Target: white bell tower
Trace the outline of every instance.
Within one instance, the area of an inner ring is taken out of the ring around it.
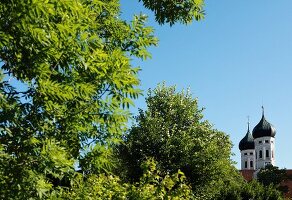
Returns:
[[[275,137],[276,131],[272,124],[271,124],[265,119],[264,112],[264,108],[262,107],[263,111],[262,112],[262,117],[260,121],[254,128],[252,134],[254,139],[255,149],[256,169],[260,169],[265,167],[267,165],[272,164],[270,165],[275,165]]]
[[[244,138],[241,140],[239,144],[239,148],[241,152],[241,170],[255,170],[256,165],[255,160],[255,144],[252,136],[249,129],[249,121],[248,123],[248,129],[246,134]]]

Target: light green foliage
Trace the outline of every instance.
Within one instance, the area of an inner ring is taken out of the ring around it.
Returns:
[[[89,177],[100,176],[94,174],[108,173],[115,164],[112,160],[112,145],[119,142],[122,132],[126,129],[127,121],[130,116],[128,109],[134,99],[141,93],[139,89],[138,68],[131,65],[130,60],[134,57],[144,59],[151,57],[146,48],[157,44],[157,38],[154,37],[152,28],[145,25],[147,18],[144,14],[134,16],[130,23],[120,19],[120,5],[118,0],[76,0],[72,1],[54,0],[1,0],[0,5],[0,154],[0,199],[42,199],[57,196],[79,178],[80,174],[75,174],[76,163],[80,164],[80,169]],[[169,17],[171,24],[178,20],[187,22],[191,21],[190,16],[195,16],[192,8],[196,5],[192,3],[173,13],[168,10]],[[161,15],[162,11],[155,11],[155,15]],[[196,6],[202,5],[198,2]]]
[[[60,180],[65,177],[70,177],[74,174],[73,159],[70,159],[68,153],[59,144],[53,140],[46,140],[42,142],[39,142],[39,145],[30,150],[26,149],[26,151],[19,153],[21,155],[12,155],[5,152],[3,147],[1,150],[0,159],[1,159],[0,166],[1,171],[0,175],[0,185],[1,189],[0,194],[0,199],[19,199],[42,198],[48,197],[53,189],[53,184],[55,180]]]
[[[88,176],[85,180],[79,174],[75,180],[70,191],[66,190],[59,192],[58,196],[53,196],[50,198],[65,199],[85,199],[83,200],[92,199],[134,199],[132,200],[141,199],[158,199],[193,199],[191,188],[185,184],[185,177],[183,173],[179,171],[172,175],[161,176],[159,172],[156,168],[156,164],[152,159],[148,159],[143,165],[144,172],[142,177],[140,181],[133,184],[123,183],[117,176],[101,174],[97,175],[92,175]]]
[[[143,58],[147,58],[150,54],[145,50],[148,46],[156,44],[157,40],[153,37],[151,28],[144,25],[146,16],[135,16],[131,25],[119,19],[119,5],[117,0],[101,1],[8,1],[0,5],[1,16],[6,17],[1,21],[0,38],[0,58],[4,63],[2,69],[26,85],[26,90],[21,92],[10,86],[8,81],[3,81],[2,85],[4,98],[14,98],[16,108],[4,109],[4,111],[17,113],[22,112],[21,118],[26,118],[30,113],[30,123],[37,116],[36,121],[24,127],[26,132],[39,132],[39,135],[51,136],[67,143],[74,157],[78,156],[80,149],[79,145],[84,145],[90,139],[106,142],[108,133],[112,134],[121,133],[129,115],[126,111],[120,108],[132,104],[131,98],[136,98],[140,92],[136,87],[139,83],[137,76],[138,68],[131,67],[128,54]],[[10,123],[4,118],[5,132],[12,132],[14,126]],[[26,98],[29,103],[20,102],[19,97]]]
[[[91,142],[103,146],[97,154],[91,159],[100,161],[95,167],[97,171],[105,171],[109,167],[108,157],[102,154],[110,154],[110,145],[117,142],[120,135],[125,128],[129,114],[127,109],[132,102],[140,93],[137,73],[139,69],[131,66],[130,61],[130,55],[145,59],[150,56],[146,48],[157,43],[157,39],[153,35],[153,29],[145,26],[146,16],[134,16],[133,21],[129,24],[119,19],[119,2],[115,0],[101,1],[96,0],[64,1],[51,0],[47,1],[32,0],[30,1],[1,1],[0,8],[0,59],[2,63],[1,72],[0,128],[2,151],[5,156],[5,162],[1,159],[1,170],[5,176],[1,180],[1,188],[6,188],[4,196],[10,193],[16,197],[31,191],[29,195],[42,198],[44,193],[49,192],[55,179],[60,180],[71,177],[70,171],[74,170],[74,160],[85,159],[79,154],[89,147],[87,143]],[[12,83],[17,80],[21,87],[14,88]]]
[[[148,157],[153,157],[158,163],[158,168],[164,173],[174,173],[180,169],[186,176],[197,196],[203,199],[213,199],[220,194],[221,190],[229,185],[230,182],[239,180],[239,175],[236,169],[234,168],[230,159],[231,151],[231,143],[229,137],[224,133],[212,128],[212,125],[207,121],[203,119],[202,109],[199,108],[197,102],[188,91],[177,93],[175,87],[167,87],[163,85],[159,85],[155,90],[150,90],[146,99],[148,108],[145,112],[141,110],[139,115],[136,117],[137,121],[126,136],[124,143],[117,148],[119,156],[127,172],[126,178],[130,180],[135,181],[141,177],[142,171],[140,167],[141,163]]]
[[[141,167],[143,170],[143,174],[138,184],[133,184],[137,186],[132,187],[131,196],[132,199],[194,199],[191,189],[185,182],[186,178],[183,173],[179,170],[171,175],[167,173],[164,177],[156,167],[156,163],[154,159],[148,159],[142,163]]]

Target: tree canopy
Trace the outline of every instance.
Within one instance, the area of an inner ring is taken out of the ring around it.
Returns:
[[[239,181],[240,178],[230,159],[232,145],[228,135],[213,128],[208,121],[203,119],[202,109],[198,107],[197,99],[194,99],[189,91],[177,93],[175,87],[168,87],[161,85],[153,90],[149,90],[146,100],[147,106],[147,110],[144,111],[140,110],[139,114],[136,118],[136,122],[129,131],[128,135],[125,136],[124,142],[118,147],[119,155],[127,172],[127,178],[133,181],[139,180],[142,173],[140,166],[143,161],[150,157],[155,159],[158,163],[158,168],[165,173],[174,173],[180,169],[186,176],[196,193],[208,194],[210,198],[215,198],[215,196],[220,194],[220,190],[234,180]]]
[[[156,20],[159,24],[170,23],[168,24],[172,25],[177,22],[188,23],[192,22],[194,19],[199,20],[200,20],[204,18],[204,9],[203,11],[204,0],[180,0],[176,1],[170,0],[140,0],[138,1],[143,1],[143,5],[147,8],[153,11],[154,11]]]
[[[259,182],[266,186],[272,185],[273,186],[283,193],[289,192],[288,191],[288,187],[286,186],[281,185],[282,182],[292,178],[287,175],[286,169],[280,169],[276,166],[271,165],[267,165],[265,168],[261,169],[257,175],[257,178]]]
[[[202,121],[201,109],[197,109],[197,102],[184,94],[175,95],[173,89],[160,89],[169,92],[163,96],[176,105],[177,109],[168,104],[158,105],[164,102],[159,98],[149,98],[148,103],[152,106],[154,115],[148,115],[153,111],[141,112],[140,122],[149,125],[148,136],[143,138],[151,144],[150,137],[154,139],[153,144],[163,145],[157,155],[144,153],[135,167],[139,167],[140,172],[134,182],[126,182],[123,175],[131,170],[119,173],[120,177],[114,174],[119,166],[113,150],[122,140],[130,116],[129,107],[140,94],[138,74],[140,68],[131,65],[131,58],[146,59],[150,57],[147,47],[158,45],[152,27],[146,26],[147,16],[142,14],[133,16],[131,23],[121,19],[119,0],[80,0],[70,1],[48,0],[1,0],[0,6],[0,179],[0,199],[155,199],[159,198],[184,199],[195,199],[194,191],[201,191],[206,193],[205,199],[218,194],[219,189],[229,183],[236,183],[228,175],[235,172],[229,159],[231,143],[225,134],[216,130],[206,121]],[[161,24],[187,23],[204,18],[203,0],[185,0],[181,1],[163,0],[141,0],[145,6],[154,12],[157,22]],[[164,135],[163,141],[153,133],[153,129]],[[132,131],[137,133],[142,130],[138,125]],[[172,111],[182,108],[182,113]],[[198,136],[192,138],[194,132]]]
[[[220,200],[225,199],[282,199],[282,194],[272,185],[266,186],[255,180],[247,183],[235,168],[231,159],[231,142],[228,135],[213,128],[211,124],[203,118],[203,109],[198,106],[198,99],[193,97],[189,90],[185,91],[177,92],[175,86],[168,87],[164,84],[160,84],[153,90],[149,89],[148,95],[146,98],[147,107],[146,111],[140,110],[139,114],[135,117],[136,121],[125,136],[123,141],[116,149],[117,156],[120,161],[119,171],[120,177],[135,183],[143,177],[143,163],[150,158],[157,162],[157,169],[164,175],[172,174],[180,171],[184,173],[187,182],[191,187],[193,199],[216,199]]]
[[[142,14],[134,16],[130,23],[120,18],[120,5],[118,0],[82,0],[70,1],[48,0],[3,0],[0,4],[0,153],[0,199],[18,199],[41,198],[47,197],[54,192],[54,188],[67,187],[77,175],[74,169],[78,168],[86,175],[92,174],[109,173],[114,164],[111,160],[112,153],[111,146],[120,141],[121,134],[126,128],[129,116],[128,107],[133,104],[132,100],[140,94],[138,74],[139,68],[131,65],[131,58],[135,57],[145,59],[151,57],[146,48],[157,44],[157,39],[153,33],[153,29],[145,25],[148,16]],[[162,24],[166,23],[187,22],[200,19],[199,15],[204,15],[197,10],[202,7],[203,2],[197,1],[176,2],[170,1],[166,2],[161,1],[153,7],[149,5],[159,1],[143,1],[147,7],[154,11],[158,22]],[[177,11],[171,13],[172,8]]]

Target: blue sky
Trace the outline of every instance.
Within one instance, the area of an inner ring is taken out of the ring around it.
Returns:
[[[133,60],[133,65],[140,66],[142,70],[139,75],[141,82],[141,88],[146,92],[148,88],[154,88],[159,83],[165,81],[167,85],[177,85],[179,90],[190,87],[194,97],[198,97],[200,106],[207,108],[204,112],[205,118],[213,124],[215,128],[229,134],[234,145],[233,152],[233,158],[237,163],[238,169],[240,165],[240,153],[238,149],[238,143],[246,133],[247,127],[247,116],[250,116],[251,129],[260,121],[262,104],[264,105],[266,119],[274,125],[277,131],[276,138],[276,166],[292,169],[292,161],[290,153],[292,149],[292,88],[292,0],[286,0],[277,1],[265,0],[252,1],[248,0],[242,1],[236,0],[206,1],[206,18],[202,21],[193,23],[187,26],[178,24],[172,27],[167,25],[161,26],[156,23],[152,13],[147,10],[136,0],[121,0],[122,8],[122,18],[129,19],[134,14],[145,13],[149,15],[148,25],[155,27],[155,34],[159,39],[159,47],[149,48],[153,58],[145,61]],[[131,109],[136,114],[138,108],[145,109],[144,97],[140,97],[136,102],[136,108]]]

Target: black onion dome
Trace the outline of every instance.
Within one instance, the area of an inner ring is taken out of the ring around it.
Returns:
[[[276,133],[276,129],[274,128],[272,124],[270,124],[265,118],[263,113],[262,118],[258,124],[254,127],[252,134],[254,138],[258,138],[267,136],[272,137],[274,137]]]
[[[249,130],[249,126],[248,129],[248,130],[244,138],[240,141],[239,145],[239,149],[242,151],[243,150],[251,149],[255,149],[255,145],[253,137],[250,132]]]

